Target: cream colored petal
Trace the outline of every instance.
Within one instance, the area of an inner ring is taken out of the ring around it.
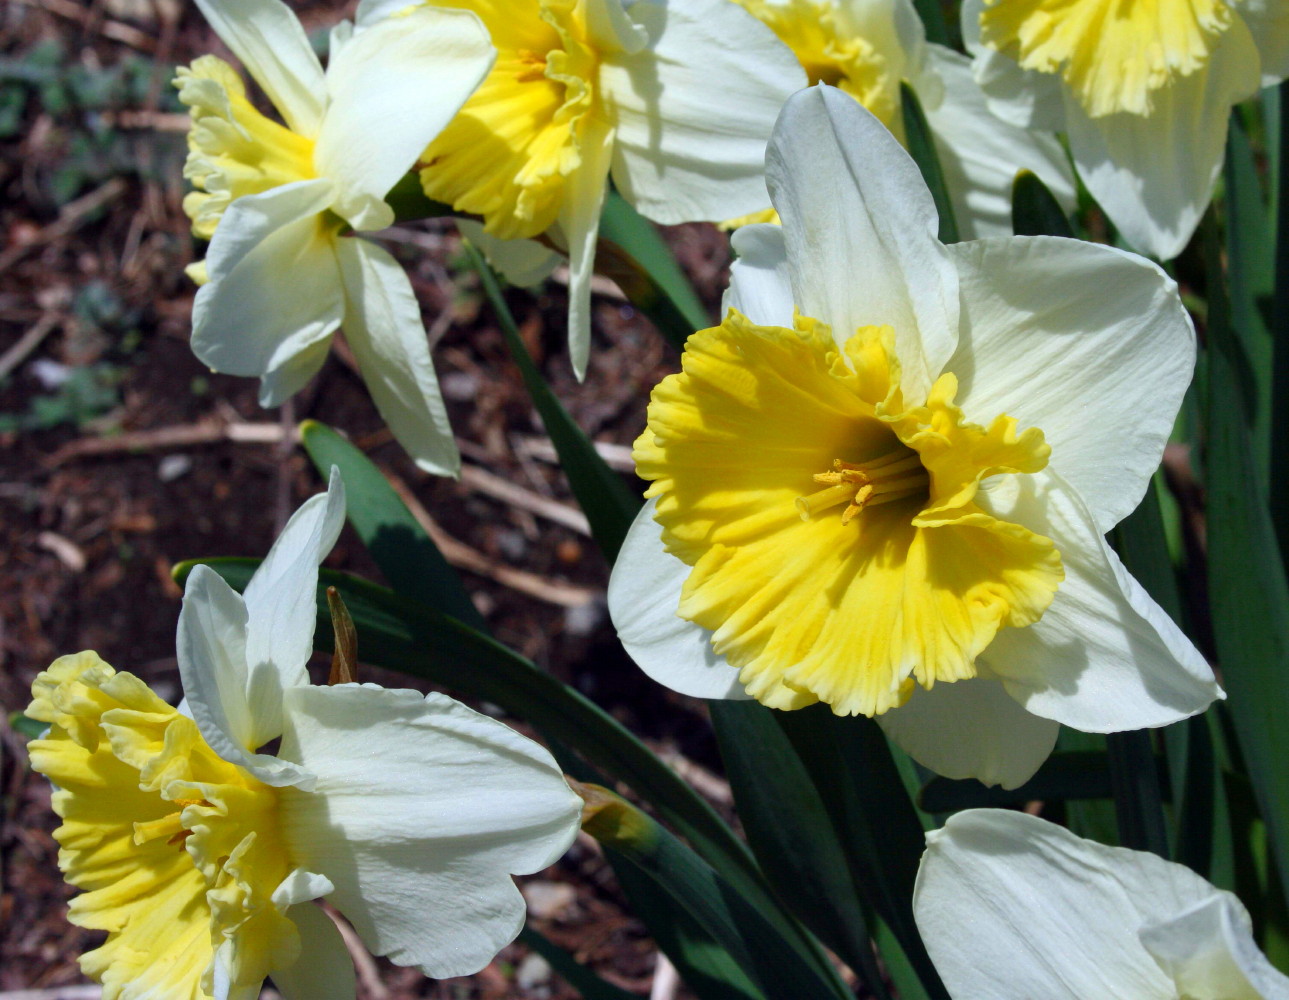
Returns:
[[[958,278],[943,245],[937,240],[938,219],[932,198],[914,162],[882,124],[847,94],[822,85],[796,94],[785,106],[767,152],[767,177],[774,203],[782,219],[796,305],[802,313],[829,324],[840,344],[864,325],[891,325],[903,373],[906,398],[922,399],[957,345]]]
[[[278,0],[194,0],[206,20],[259,84],[293,131],[310,138],[316,137],[324,114],[326,94],[322,68],[299,21],[289,7]]]
[[[403,268],[385,250],[364,239],[343,240],[339,249],[347,304],[344,325],[346,338],[356,358],[370,395],[392,432],[420,468],[435,475],[457,476],[461,463],[433,365],[418,302]]]
[[[1090,119],[1070,94],[1066,94],[1066,121],[1072,155],[1081,178],[1125,239],[1132,246],[1161,260],[1173,259],[1185,248],[1210,200],[1223,159],[1230,107],[1252,95],[1259,87],[1259,57],[1248,29],[1237,17],[1215,47],[1208,66],[1153,93],[1154,111],[1146,116],[1118,113]]]
[[[533,873],[552,863],[569,847],[580,826],[581,805],[547,751],[499,723],[440,695],[359,685],[294,688],[286,696],[289,726],[282,745],[282,755],[318,773],[315,792],[283,791],[281,802],[283,832],[298,863],[331,879],[336,888],[330,897],[374,953],[438,978],[475,973],[520,931],[526,908],[511,875]]]
[[[929,689],[915,689],[908,702],[877,717],[878,724],[895,743],[921,764],[936,773],[952,779],[974,778],[985,784],[1014,789],[1029,780],[1050,755],[1060,729],[1059,723],[1030,714],[1011,697],[997,678],[980,677],[949,683],[940,683]]]
[[[766,144],[784,100],[808,82],[793,53],[761,22],[730,0],[692,0],[686,4],[646,2],[632,4],[629,14],[650,31],[651,45],[633,55],[610,56],[601,66],[600,81],[617,134],[613,163],[613,181],[625,198],[647,217],[662,223],[726,220],[764,208],[769,200],[764,181]]]
[[[469,11],[420,6],[400,17],[384,20],[362,30],[331,60],[326,78],[329,101],[314,156],[318,173],[335,181],[339,195],[334,209],[357,230],[377,230],[393,223],[393,214],[383,200],[395,183],[412,168],[419,155],[453,117],[491,69],[496,53],[479,18]]]

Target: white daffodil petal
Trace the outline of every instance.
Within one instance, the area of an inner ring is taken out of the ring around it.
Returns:
[[[245,652],[247,613],[243,600],[216,572],[201,564],[190,573],[180,614],[176,643],[178,664],[189,710],[207,744],[223,759],[246,769],[267,785],[309,787],[312,779],[306,770],[272,755],[254,753],[257,748],[256,716],[248,702],[249,678]]]
[[[989,236],[1009,236],[1012,232],[1011,208],[1013,183],[1019,170],[1030,170],[1042,180],[1065,211],[1072,211],[1075,204],[1074,179],[1064,151],[1054,136],[1042,135],[1001,122],[989,109],[983,93],[973,79],[970,60],[942,46],[929,45],[927,67],[918,82],[934,75],[943,90],[943,99],[937,104],[923,104],[952,201],[960,237],[965,240]]]
[[[304,903],[327,896],[334,891],[334,885],[328,877],[301,868],[297,868],[292,870],[274,891],[271,898],[274,905],[281,909]]]
[[[795,94],[784,107],[767,152],[766,171],[773,202],[782,219],[797,309],[830,325],[840,343],[864,325],[891,325],[907,398],[923,398],[956,346],[958,321],[958,281],[952,262],[937,238],[938,219],[933,200],[915,164],[885,127],[849,95],[823,85]]]
[[[326,92],[322,68],[298,19],[288,6],[278,0],[196,0],[197,5],[206,20],[261,87],[293,131],[310,138],[316,136],[324,114]]]
[[[1244,0],[1239,9],[1240,15],[1248,25],[1261,57],[1262,87],[1272,86],[1289,77],[1289,6],[1281,0]]]
[[[242,260],[272,234],[288,225],[320,214],[330,206],[335,196],[335,188],[331,180],[316,178],[283,184],[257,194],[243,196],[234,200],[221,218],[204,260],[207,284],[219,281],[233,271]]]
[[[795,310],[787,255],[782,227],[770,224],[758,224],[740,227],[731,235],[731,246],[737,256],[730,266],[730,283],[722,302],[723,311],[733,308],[758,324],[788,328],[793,326]]]
[[[538,285],[552,274],[565,260],[564,256],[534,239],[501,239],[488,234],[478,222],[470,219],[458,218],[456,222],[461,235],[483,253],[492,267],[502,274],[508,283],[521,287],[532,287]]]
[[[1004,681],[1007,691],[1029,711],[1085,732],[1113,732],[1165,725],[1196,714],[1222,695],[1203,656],[1118,562],[1076,492],[1049,470],[1034,475],[1007,477],[976,496],[982,508],[1004,521],[1020,524],[1057,542],[1065,573],[1051,604],[1037,623],[1025,628],[1002,628],[977,661]]]
[[[334,545],[345,520],[345,490],[338,470],[333,465],[327,492],[310,497],[292,516],[248,584],[242,596],[248,613],[244,657],[247,667],[246,696],[253,716],[251,746],[260,746],[282,734],[281,703],[283,689],[309,683],[307,664],[312,652],[317,613],[318,566]]]
[[[657,501],[649,500],[635,518],[614,565],[607,594],[610,615],[625,650],[649,677],[669,688],[697,698],[747,700],[737,670],[712,651],[711,632],[677,616],[681,590],[691,568],[664,550],[660,529],[652,517]]]
[[[324,229],[322,216],[309,216],[271,232],[229,272],[199,289],[194,302],[192,348],[197,357],[216,371],[239,375],[257,376],[288,366],[293,358],[328,338],[340,324],[344,303],[334,237]]]
[[[192,570],[187,581],[177,629],[177,660],[189,709],[207,743],[222,757],[229,759],[225,752],[230,746],[240,750],[252,747],[253,720],[247,698],[248,676],[245,653],[247,610],[243,599],[215,571],[199,564]]]
[[[329,101],[315,153],[316,169],[337,184],[336,211],[357,230],[377,230],[393,223],[393,214],[383,199],[486,76],[497,55],[480,20],[470,11],[422,6],[359,31],[331,61],[325,77]]]
[[[1194,368],[1195,334],[1172,280],[1152,262],[1120,251],[1075,240],[1031,237],[977,241],[950,246],[961,280],[962,324],[958,350],[946,368],[959,376],[959,402],[970,419],[986,423],[1000,412],[1016,418],[1022,426],[1040,428],[1051,448],[1050,466],[1083,497],[1103,534],[1136,508],[1160,459]]]
[[[321,368],[330,355],[331,337],[325,337],[310,344],[261,375],[258,396],[259,405],[265,409],[277,408],[308,384]]]
[[[612,130],[593,121],[585,129],[581,146],[582,162],[568,179],[566,197],[559,214],[559,223],[567,240],[569,259],[569,348],[573,370],[579,380],[584,379],[589,359],[592,312],[591,287],[600,218],[608,188],[607,177],[614,139]]]
[[[1177,256],[1185,247],[1208,204],[1222,163],[1231,106],[1254,93],[1259,87],[1259,57],[1248,29],[1240,18],[1235,16],[1213,51],[1209,65],[1153,93],[1154,111],[1146,116],[1122,112],[1089,119],[1072,94],[1066,92],[1066,121],[1072,155],[1081,178],[1126,240],[1135,247],[1164,261]]]
[[[779,109],[790,94],[806,85],[805,75],[791,51],[751,14],[728,0],[695,0],[684,5],[641,1],[630,6],[630,16],[650,31],[653,43],[639,54],[609,56],[600,67],[600,83],[617,127],[612,178],[624,197],[646,216],[661,223],[727,219],[761,210],[769,202],[764,179],[765,147]]]
[[[461,465],[430,355],[418,302],[403,269],[385,250],[364,239],[341,240],[339,250],[347,307],[343,328],[371,397],[396,438],[421,469],[436,475],[457,476]]]
[[[273,982],[285,1000],[354,1000],[356,993],[355,970],[347,947],[333,920],[318,906],[312,903],[301,903],[290,908],[286,913],[300,932],[301,952],[296,962],[288,968],[270,972]]]
[[[281,754],[318,774],[314,793],[282,792],[282,830],[294,858],[311,870],[325,873],[337,886],[330,898],[374,952],[402,965],[417,965],[434,978],[469,974],[484,966],[522,928],[525,906],[510,876],[535,872],[554,862],[571,843],[579,827],[581,804],[544,748],[444,696],[364,685],[294,688],[286,694],[288,725]]]
[[[359,0],[354,17],[354,21],[356,29],[364,29],[375,25],[393,15],[404,12],[414,5],[407,0]]]
[[[1146,924],[1139,932],[1141,943],[1159,965],[1162,971],[1176,982],[1182,994],[1191,1000],[1286,1000],[1289,996],[1289,979],[1273,967],[1254,942],[1250,917],[1237,898],[1228,893],[1216,893],[1171,918]]]
[[[983,0],[964,0],[961,13],[961,24],[965,49],[973,56],[973,77],[984,94],[990,111],[1001,120],[1015,127],[1053,132],[1064,130],[1064,107],[1061,82],[1058,75],[1022,69],[1015,60],[982,45],[980,41],[980,15],[984,8]]]
[[[939,683],[929,690],[917,688],[905,704],[876,717],[881,728],[900,747],[922,765],[945,777],[957,779],[974,778],[985,784],[1015,788],[1028,781],[1052,752],[1060,727],[1059,723],[1027,713],[1005,690],[1001,682],[993,678],[980,677],[949,683]]]
[[[953,815],[942,829],[930,833],[914,891],[914,914],[931,958],[952,996],[1001,1000],[1087,1000],[1098,997],[1131,997],[1135,1000],[1176,1000],[1180,993],[1136,939],[1141,923],[1177,912],[1218,892],[1190,870],[1148,854],[1084,841],[1060,827],[1020,812],[977,808]]]

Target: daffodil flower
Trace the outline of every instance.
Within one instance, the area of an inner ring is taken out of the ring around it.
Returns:
[[[1066,155],[1054,137],[1037,134],[999,121],[989,110],[983,93],[972,77],[970,60],[946,47],[926,42],[924,26],[910,0],[737,0],[794,51],[813,85],[822,82],[850,93],[897,136],[903,138],[900,83],[906,80],[918,97],[930,127],[962,239],[1012,234],[1011,191],[1018,170],[1028,170],[1039,176],[1062,205],[1072,210],[1076,193]],[[774,212],[768,209],[730,223],[774,222]]]
[[[316,615],[317,568],[344,523],[343,486],[334,470],[330,489],[298,510],[241,596],[206,566],[190,575],[180,618],[177,653],[190,717],[163,701],[135,676],[112,668],[91,651],[60,658],[35,679],[29,716],[50,724],[48,734],[27,744],[33,767],[53,781],[60,865],[70,883],[84,891],[69,904],[72,923],[108,933],[106,943],[81,957],[82,971],[104,984],[104,998],[255,998],[266,975],[289,1000],[353,1000],[355,976],[338,929],[312,899],[325,898],[344,914],[373,951],[437,977],[474,973],[519,932],[525,905],[509,875],[540,870],[561,855],[577,833],[581,805],[545,749],[445,696],[359,684],[313,687],[306,674]]]
[[[280,0],[196,0],[204,16],[282,114],[283,126],[254,108],[237,73],[219,58],[205,55],[177,73],[176,86],[193,119],[185,174],[195,185],[184,204],[196,235],[211,241],[206,257],[191,273],[202,285],[194,301],[192,346],[198,358],[218,371],[261,378],[260,404],[276,407],[300,389],[323,365],[333,332],[342,326],[373,399],[397,439],[423,469],[454,476],[460,464],[433,368],[418,304],[402,267],[378,245],[348,233],[386,228],[395,218],[384,197],[490,70],[495,53],[479,20],[468,12],[423,8],[383,20],[339,25],[332,33],[331,55],[325,74],[297,18]]]
[[[963,38],[974,57],[974,73],[996,115],[1013,125],[1048,131],[1065,131],[1078,174],[1130,245],[1163,260],[1173,258],[1185,247],[1209,201],[1222,163],[1231,106],[1289,75],[1289,7],[1280,0],[1153,0],[1149,3],[1120,3],[1115,0],[965,0],[962,9]]]
[[[1289,979],[1275,969],[1254,943],[1249,913],[1233,894],[1218,889],[1187,868],[1151,854],[1087,841],[1063,828],[1025,813],[976,808],[953,815],[942,829],[929,833],[914,892],[914,915],[931,958],[952,997],[997,1000],[1098,1000],[1126,996],[1138,1000],[1289,1000]]]
[[[874,715],[897,743],[938,773],[1015,786],[1029,777],[1052,749],[1059,723],[1095,733],[1164,725],[1202,710],[1221,693],[1205,660],[1119,563],[1102,536],[1137,506],[1159,461],[1194,365],[1194,333],[1171,280],[1151,262],[1107,247],[1053,238],[997,238],[945,246],[938,241],[935,205],[913,162],[880,122],[840,90],[816,86],[786,104],[767,153],[767,176],[782,225],[739,229],[725,322],[688,339],[680,372],[656,386],[634,457],[651,499],[634,523],[612,573],[610,614],[628,651],[647,673],[678,691],[706,698],[749,697],[785,710],[822,700],[838,714]]]
[[[491,75],[424,153],[421,180],[427,195],[483,220],[484,233],[500,242],[542,236],[569,257],[570,351],[577,376],[585,374],[590,342],[590,288],[600,216],[610,176],[619,192],[645,216],[663,224],[728,218],[756,210],[767,202],[763,173],[765,143],[782,102],[807,81],[793,56],[765,26],[729,0],[517,0],[450,0],[446,5],[475,11],[488,27],[499,54]],[[491,257],[508,274],[514,273],[505,246],[484,244]],[[516,252],[526,261],[535,250],[521,245]]]

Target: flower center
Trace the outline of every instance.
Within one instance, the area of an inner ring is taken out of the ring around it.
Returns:
[[[213,56],[204,56],[177,70],[175,82],[181,102],[189,108],[192,124],[188,136],[189,151],[183,175],[193,183],[195,189],[186,196],[182,206],[192,222],[195,236],[211,240],[222,214],[236,198],[316,176],[313,165],[314,141],[298,134],[261,114],[248,100],[242,79],[228,64]]]
[[[782,42],[791,49],[807,74],[810,85],[827,84],[849,93],[889,128],[901,135],[902,129],[896,121],[899,116],[898,70],[892,72],[891,57],[902,59],[902,54],[884,53],[869,39],[861,37],[839,16],[834,3],[817,0],[789,0],[785,3],[766,0],[737,0],[741,5],[770,28]]]
[[[826,488],[796,499],[795,504],[802,520],[807,520],[819,513],[843,503],[847,504],[841,516],[841,524],[846,525],[865,508],[918,496],[926,497],[929,485],[929,477],[918,454],[902,445],[864,464],[855,464],[834,458],[831,471],[814,474],[815,483],[828,484]]]
[[[1002,414],[985,426],[969,421],[954,400],[959,387],[952,373],[941,374],[917,406],[906,402],[890,327],[862,327],[839,348],[826,325],[799,315],[793,329],[758,326],[731,309],[722,325],[689,337],[680,374],[667,377],[652,393],[646,429],[633,448],[639,476],[652,482],[647,495],[657,498],[655,518],[667,551],[691,567],[676,612],[711,632],[714,650],[738,669],[747,693],[769,706],[788,709],[823,700],[838,714],[876,715],[902,703],[914,687],[974,677],[976,658],[1004,627],[1026,627],[1041,618],[1064,575],[1053,541],[1016,524],[999,521],[980,500],[980,483],[988,477],[1039,473],[1050,452],[1041,432]],[[817,491],[802,496],[803,471],[813,468]]]
[[[541,0],[537,3],[511,4],[482,3],[477,0],[445,0],[437,5],[471,10],[483,20],[499,53],[491,73],[422,155],[420,178],[427,197],[451,204],[457,210],[482,217],[488,233],[506,239],[536,236],[553,225],[562,204],[567,177],[581,164],[581,143],[589,114],[593,111],[600,56],[589,36],[583,4],[575,0]]]
[[[1091,118],[1121,112],[1147,116],[1152,110],[1154,93],[1179,78],[1192,74],[1205,67],[1220,36],[1231,25],[1233,0],[988,0],[981,16],[981,41],[1014,59],[1025,69],[1060,74]]]

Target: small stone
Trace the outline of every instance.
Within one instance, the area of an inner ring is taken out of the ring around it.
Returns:
[[[515,984],[522,990],[535,992],[550,981],[552,972],[550,965],[543,957],[535,953],[529,953],[520,963],[515,972]],[[541,990],[541,995],[548,996],[550,990]]]
[[[524,883],[521,890],[525,899],[529,916],[538,919],[558,919],[575,903],[576,893],[573,887],[567,883],[541,880]]]

